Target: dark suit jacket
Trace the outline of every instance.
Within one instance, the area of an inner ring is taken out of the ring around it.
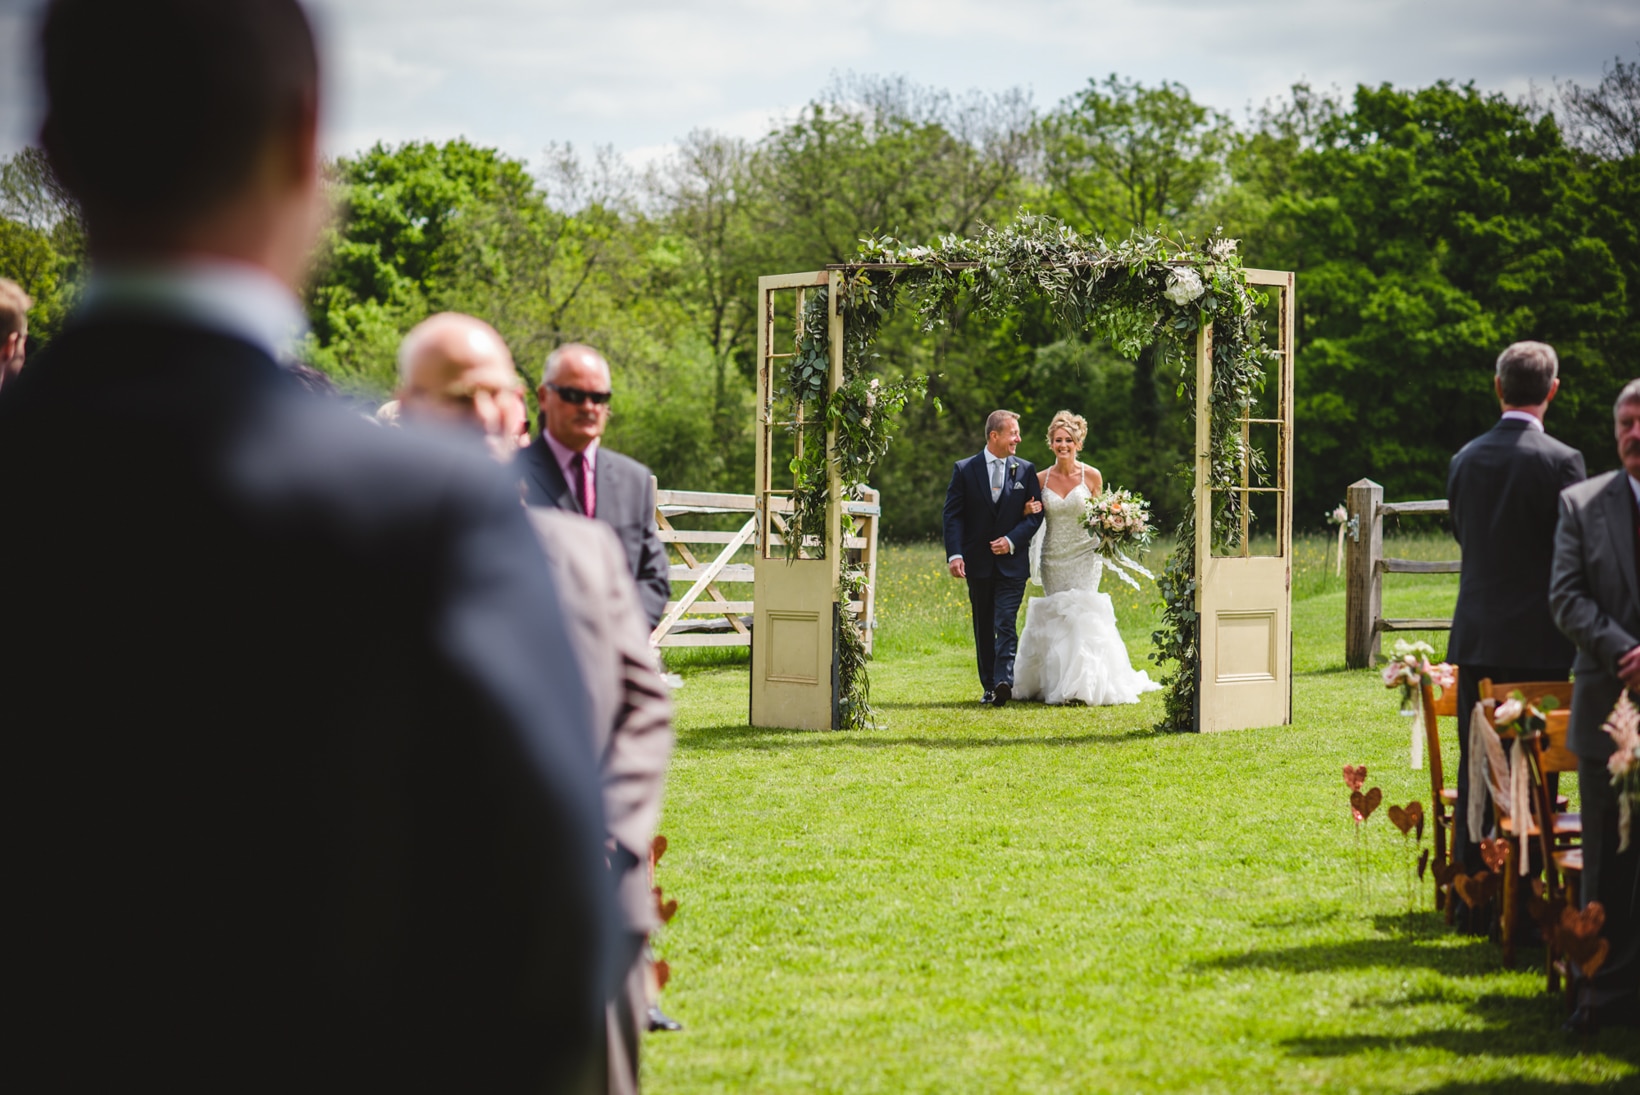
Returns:
[[[1605,760],[1613,750],[1613,740],[1600,728],[1617,701],[1622,685],[1615,668],[1620,657],[1640,642],[1640,579],[1637,575],[1633,501],[1626,476],[1620,469],[1570,487],[1562,494],[1549,599],[1557,625],[1578,648],[1573,670],[1577,679],[1568,727],[1568,748],[1582,758]]]
[[[659,819],[666,774],[674,743],[670,694],[661,676],[631,578],[627,572],[613,531],[608,525],[554,508],[530,507],[528,514],[557,579],[574,647],[591,700],[595,755],[599,758],[607,831],[622,853],[611,857],[620,866],[616,891],[628,930],[644,934],[660,926],[649,878],[649,854]]]
[[[1555,626],[1547,603],[1560,491],[1586,478],[1581,453],[1518,420],[1500,420],[1492,429],[1469,443],[1451,459],[1447,488],[1453,532],[1463,551],[1460,587],[1446,658],[1457,664],[1565,669],[1571,665],[1574,648]]]
[[[595,472],[596,518],[613,527],[626,554],[629,570],[637,586],[641,605],[652,629],[664,615],[671,590],[669,561],[655,522],[655,498],[651,471],[641,463],[599,445]],[[518,456],[528,505],[553,507],[579,513],[580,508],[547,443],[539,437]]]
[[[1029,577],[1029,542],[1043,521],[1042,514],[1025,515],[1023,506],[1028,499],[1040,500],[1040,487],[1033,463],[1009,456],[1005,486],[997,502],[993,503],[984,452],[956,462],[948,490],[943,519],[946,556],[962,554],[967,576],[982,579],[997,574],[1011,579]],[[993,555],[988,544],[1004,534],[1015,544],[1012,555]]]
[[[66,1090],[108,1090],[153,1078],[170,1090],[561,1090],[596,1063],[616,919],[602,849],[603,826],[583,690],[551,579],[507,475],[475,452],[363,422],[357,414],[307,395],[262,351],[232,338],[162,321],[127,320],[70,328],[0,394],[0,509],[9,578],[0,594],[0,725],[5,728],[6,889],[13,935],[7,990],[23,1007],[7,1072],[38,1058]]]

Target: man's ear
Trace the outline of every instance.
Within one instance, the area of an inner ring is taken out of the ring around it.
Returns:
[[[1560,379],[1557,377],[1552,380],[1550,389],[1545,399],[1545,404],[1553,400],[1557,394],[1560,386]]]

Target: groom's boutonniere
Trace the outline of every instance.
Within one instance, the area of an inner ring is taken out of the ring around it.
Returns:
[[[1016,459],[1010,458],[1006,466],[1008,482],[1009,487],[1016,483],[1018,463]]]

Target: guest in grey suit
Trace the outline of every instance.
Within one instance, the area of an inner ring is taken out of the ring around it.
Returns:
[[[650,961],[645,943],[659,922],[648,875],[648,856],[658,823],[666,773],[674,741],[669,693],[660,674],[621,546],[608,525],[557,508],[528,507],[530,521],[554,577],[576,661],[590,701],[591,744],[600,769],[606,833],[605,846],[625,932],[618,951],[623,976],[606,1006],[606,1056],[603,1088],[612,1095],[637,1092],[639,1038],[647,1020]],[[472,316],[442,312],[417,325],[404,339],[399,352],[403,414],[408,424],[458,427],[483,441],[495,458],[506,461],[523,415],[522,384],[504,340],[492,327]]]
[[[669,562],[655,523],[655,502],[651,471],[639,462],[601,447],[600,441],[608,420],[611,380],[609,365],[599,352],[585,345],[567,344],[549,354],[537,392],[545,426],[538,439],[518,456],[527,504],[567,509],[612,525],[623,548],[646,617],[651,628],[661,620],[671,593]]]
[[[1618,854],[1618,801],[1606,765],[1615,746],[1601,727],[1624,688],[1640,692],[1640,378],[1625,385],[1615,405],[1616,436],[1623,467],[1567,489],[1562,495],[1549,599],[1557,625],[1577,646],[1574,693],[1567,740],[1568,748],[1578,756],[1585,867],[1582,877],[1582,902],[1601,901],[1606,912],[1604,932],[1611,949],[1602,967],[1580,985],[1580,1007],[1568,1024],[1577,1029],[1636,1021],[1640,983],[1640,838]]]
[[[1451,460],[1447,488],[1453,532],[1462,548],[1462,574],[1446,658],[1458,665],[1458,703],[1463,726],[1478,696],[1478,681],[1566,680],[1574,648],[1554,627],[1547,600],[1559,491],[1586,478],[1582,454],[1545,433],[1544,417],[1559,388],[1558,359],[1552,347],[1540,342],[1520,342],[1507,347],[1497,359],[1494,386],[1503,413],[1489,431],[1465,445]],[[1478,842],[1486,833],[1468,831],[1467,814],[1470,794],[1486,795],[1485,788],[1468,787],[1466,736],[1460,733],[1453,857],[1468,874],[1482,869]],[[1485,925],[1468,922],[1468,908],[1459,908],[1466,928],[1479,932]]]

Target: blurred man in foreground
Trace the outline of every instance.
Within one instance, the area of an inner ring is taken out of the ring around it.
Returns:
[[[9,811],[7,992],[20,1006],[4,1071],[14,1090],[586,1091],[600,1068],[613,919],[586,697],[554,589],[508,480],[483,456],[401,432],[373,429],[344,407],[310,398],[274,359],[302,318],[295,294],[319,220],[318,81],[313,37],[295,0],[54,0],[44,20],[45,151],[87,216],[94,275],[68,328],[0,396],[0,523],[10,531],[0,714],[8,746],[1,800]]]
[[[625,932],[621,956],[625,975],[607,1005],[608,1060],[605,1089],[615,1095],[638,1090],[640,1034],[647,1023],[649,959],[644,943],[659,924],[648,872],[648,855],[658,824],[667,768],[673,745],[670,698],[647,640],[648,631],[620,542],[608,525],[556,508],[530,507],[529,517],[552,569],[567,614],[573,649],[592,702],[592,742],[599,761],[607,832],[606,843]],[[468,315],[445,313],[426,319],[409,333],[400,347],[401,399],[405,420],[456,425],[482,437],[498,460],[508,458],[525,416],[520,380],[505,342],[488,324]]]
[[[34,303],[16,282],[0,277],[0,389],[20,371],[25,362],[28,333],[28,311]]]

